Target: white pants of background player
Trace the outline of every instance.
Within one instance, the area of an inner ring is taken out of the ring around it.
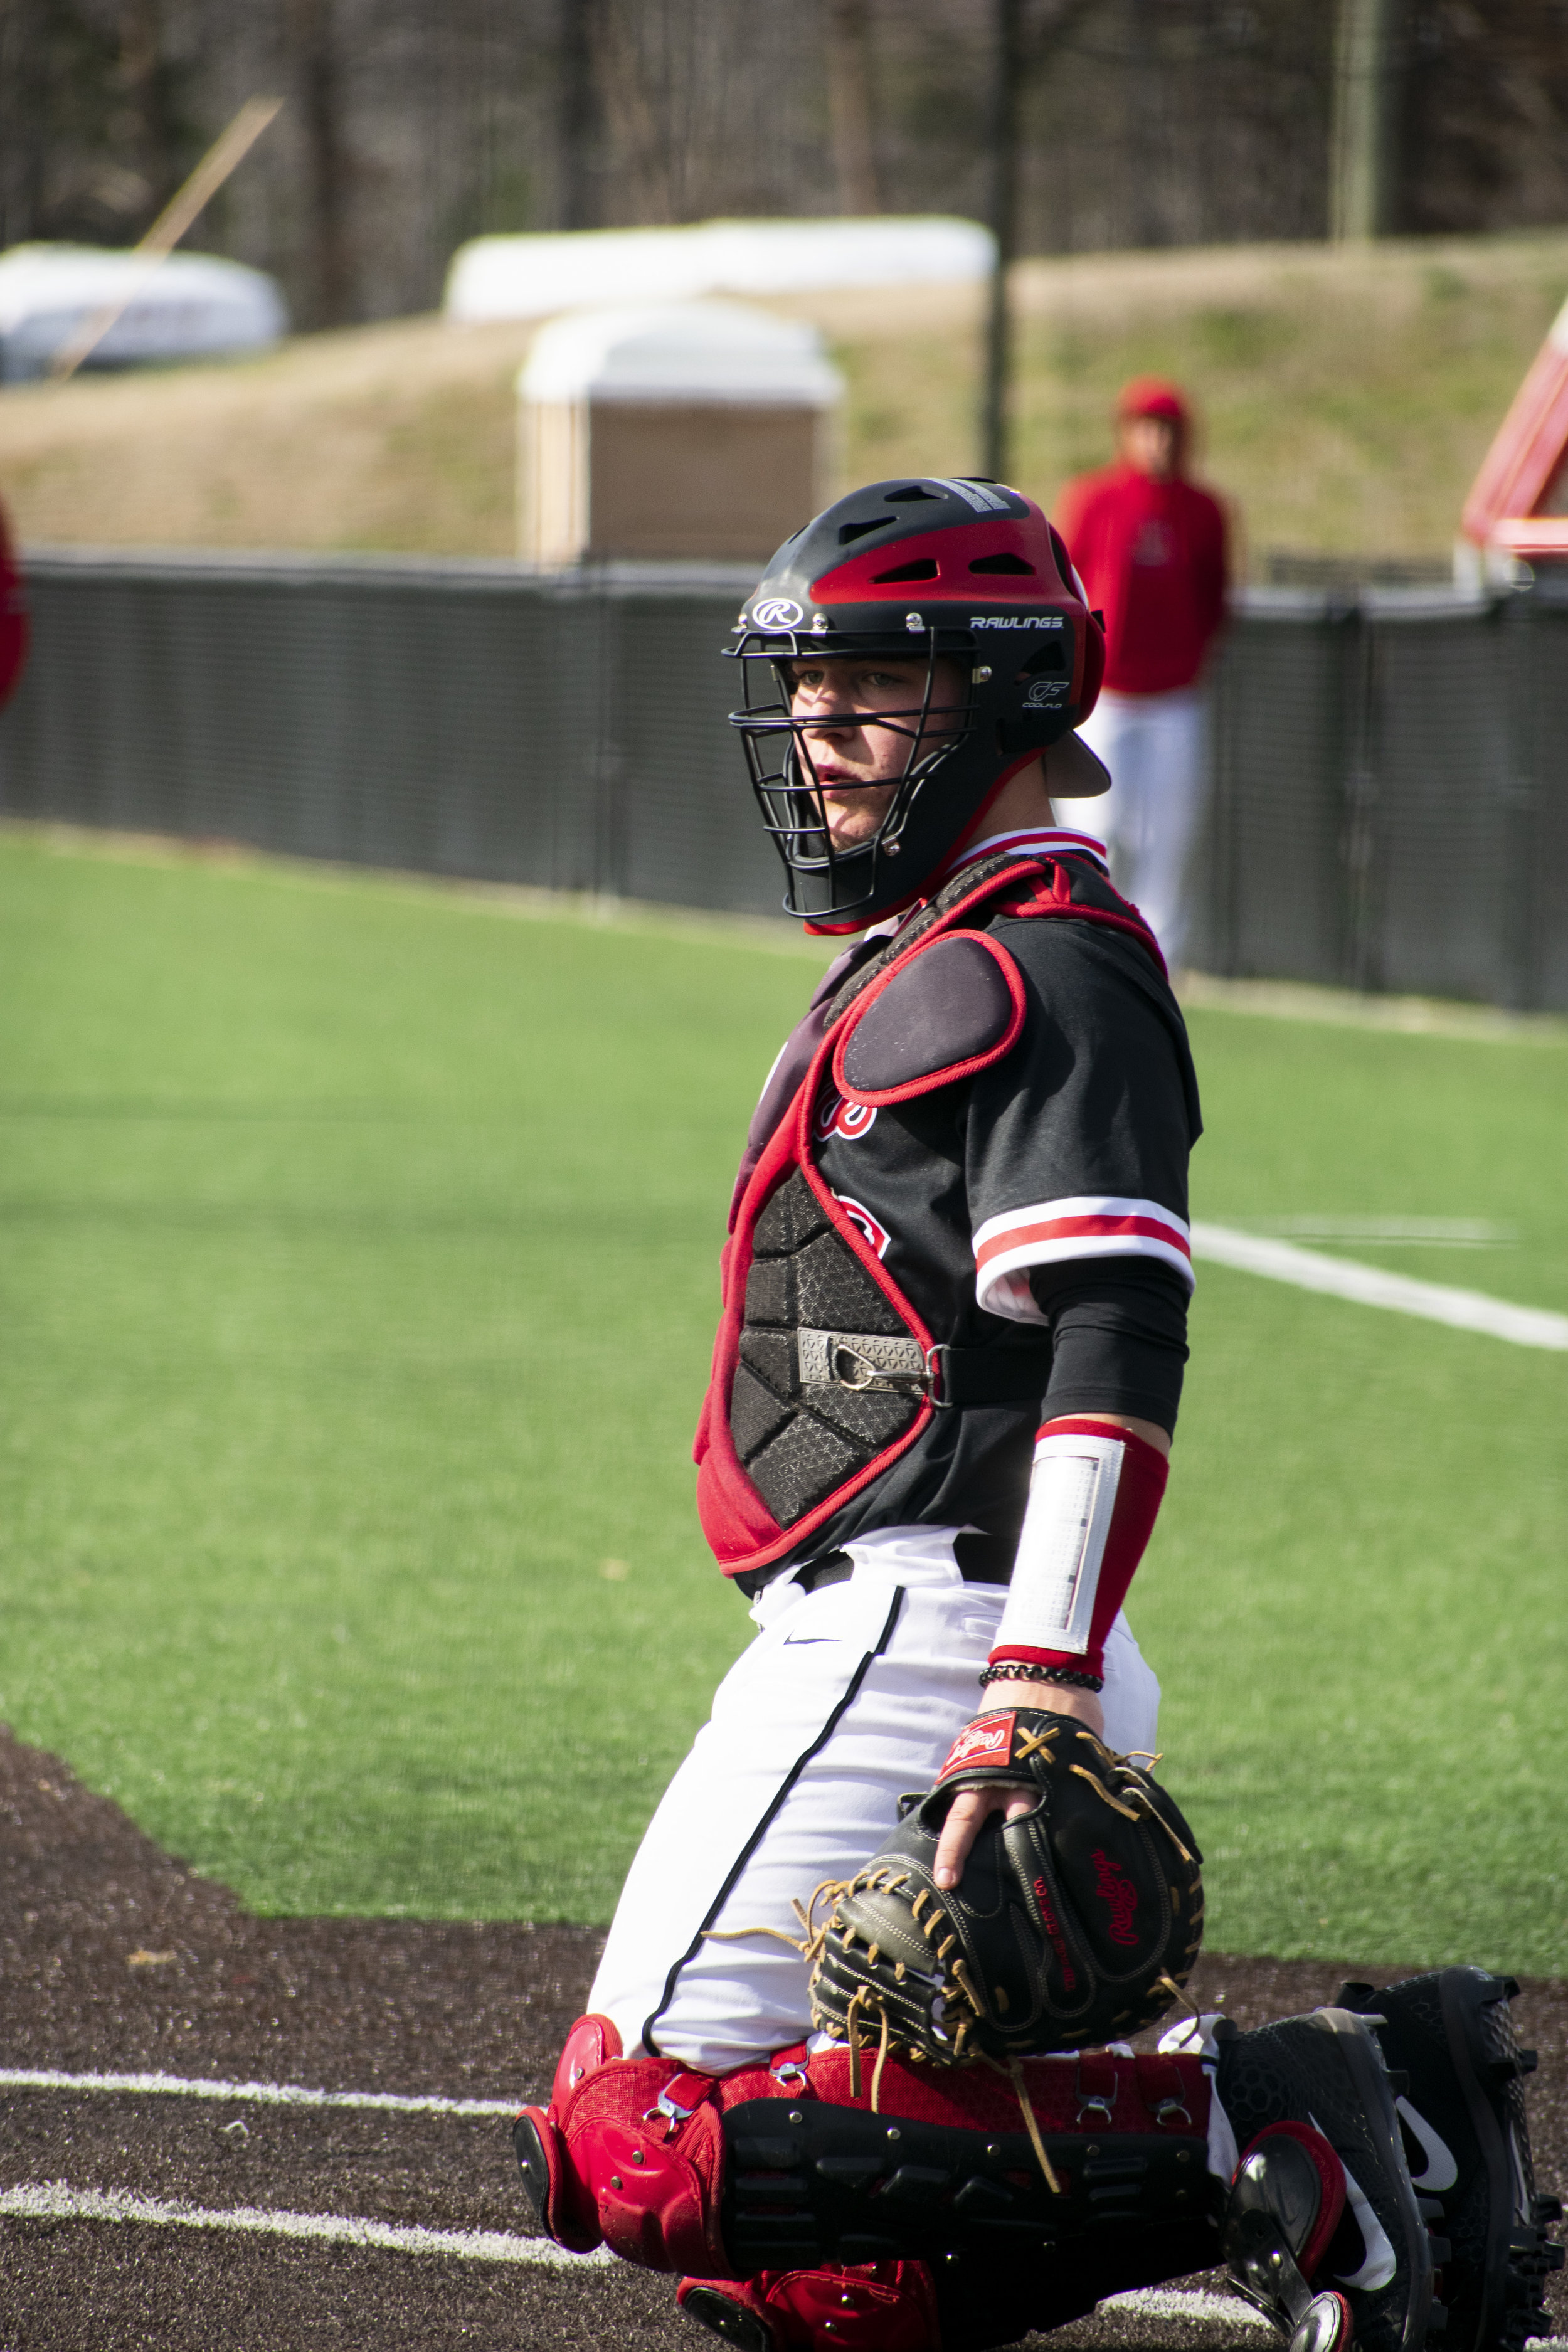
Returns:
[[[703,2071],[723,2072],[806,2039],[810,2032],[805,1962],[774,1936],[710,1939],[707,1930],[769,1928],[799,1937],[791,1898],[807,1901],[820,1881],[846,1878],[870,1858],[897,1820],[900,1794],[929,1789],[953,1738],[983,1703],[977,1678],[994,1640],[1005,1589],[963,1581],[954,1562],[952,1528],[884,1529],[851,1546],[853,1576],[807,1594],[789,1577],[768,1585],[751,1612],[762,1630],[719,1687],[710,1717],[655,1813],[625,1885],[588,2005],[615,2021],[627,2055],[643,2048],[646,2029],[661,2053]],[[1121,1752],[1155,1749],[1159,1685],[1121,1615],[1106,1645],[1106,1742]]]
[[[1208,782],[1208,709],[1205,690],[1197,688],[1142,696],[1104,691],[1079,732],[1111,773],[1110,793],[1091,800],[1055,800],[1058,823],[1103,839],[1110,852],[1113,882],[1150,923],[1171,969],[1184,961],[1188,910],[1186,887],[1192,848],[1203,815]]]

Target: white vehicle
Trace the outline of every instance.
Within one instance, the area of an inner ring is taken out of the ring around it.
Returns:
[[[289,330],[288,311],[277,281],[260,270],[218,257],[178,251],[156,262],[127,251],[43,242],[16,246],[0,255],[0,382],[18,382],[47,375],[56,355],[97,315],[130,296],[125,307],[84,363],[92,369],[121,368],[262,350],[275,344]]]
[[[718,293],[758,297],[836,288],[963,281],[987,276],[995,247],[989,231],[973,222],[943,215],[865,218],[721,220],[689,226],[483,236],[460,247],[448,268],[445,313],[455,321],[539,317],[593,305],[690,299]]]

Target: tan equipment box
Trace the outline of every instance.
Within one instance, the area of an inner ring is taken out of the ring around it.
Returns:
[[[605,559],[763,561],[830,499],[842,383],[824,354],[816,329],[734,302],[695,301],[569,314],[542,328],[519,377],[519,555],[531,565],[551,570]]]

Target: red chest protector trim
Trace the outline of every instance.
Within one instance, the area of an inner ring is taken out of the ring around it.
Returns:
[[[974,1075],[1012,1050],[1024,1023],[1024,987],[1011,956],[984,933],[960,928],[976,908],[1026,918],[1058,917],[1100,923],[1131,934],[1161,963],[1152,935],[1092,867],[1002,855],[959,877],[904,928],[916,933],[853,977],[829,1013],[823,1042],[757,1162],[739,1202],[724,1265],[723,1305],[696,1444],[699,1512],[706,1537],[726,1574],[745,1572],[785,1557],[913,1444],[940,1406],[942,1348],[886,1268],[866,1228],[829,1188],[815,1165],[814,1110],[825,1080],[858,1103],[895,1103]],[[966,951],[991,956],[1007,992],[986,1035],[939,1069],[918,1068],[887,1087],[845,1083],[856,1028],[910,964],[946,940],[956,953],[959,931]],[[1110,902],[1074,901],[1075,879]]]

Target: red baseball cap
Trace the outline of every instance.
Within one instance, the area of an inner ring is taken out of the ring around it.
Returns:
[[[1117,396],[1115,413],[1119,419],[1151,417],[1164,419],[1179,426],[1190,425],[1190,412],[1181,391],[1169,381],[1150,375],[1134,378],[1124,385]]]

